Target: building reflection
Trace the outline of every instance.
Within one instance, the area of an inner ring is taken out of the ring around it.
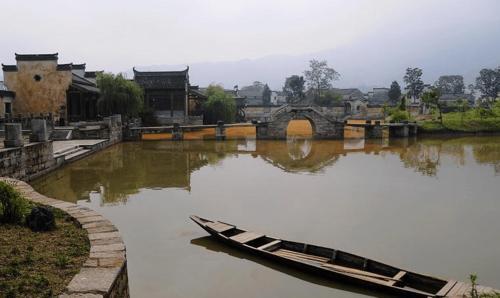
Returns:
[[[168,141],[124,143],[112,147],[100,153],[74,163],[36,181],[34,185],[40,192],[69,201],[74,201],[99,196],[103,204],[118,204],[126,202],[127,198],[145,188],[173,188],[187,191],[191,191],[191,174],[208,165],[216,165],[226,158],[247,155],[260,158],[271,165],[289,173],[298,173],[319,174],[335,165],[337,161],[347,155],[355,153],[398,156],[404,167],[427,176],[436,176],[444,157],[458,166],[463,166],[467,161],[467,151],[471,152],[470,156],[479,164],[491,165],[496,175],[500,174],[500,145],[495,139],[474,137],[444,140],[432,139],[417,140],[415,139],[373,140],[353,139],[341,141],[316,141],[309,139],[290,139],[286,141],[268,141],[251,139],[243,140],[229,140],[224,142],[206,141],[172,142]]]

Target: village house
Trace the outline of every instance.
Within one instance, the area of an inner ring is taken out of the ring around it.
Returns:
[[[15,92],[9,91],[2,81],[0,81],[0,119],[3,118],[10,118],[12,115],[12,105],[13,101],[15,98]]]
[[[191,86],[189,79],[189,67],[181,71],[140,71],[134,68],[134,81],[142,87],[144,91],[144,105],[146,109],[151,111],[157,123],[162,125],[166,125],[175,123],[184,124],[203,124],[203,115],[202,104],[207,99],[206,95],[201,92],[197,86]]]
[[[367,101],[362,91],[356,88],[332,88],[330,91],[335,94],[339,95],[341,98],[341,102],[344,106],[344,111],[346,115],[352,115],[361,113],[364,109],[366,111]]]
[[[389,88],[381,87],[377,88],[373,88],[372,91],[368,92],[366,96],[370,105],[382,105],[388,102],[389,100]]]
[[[10,99],[11,105],[9,109],[11,114],[22,117],[34,117],[51,115],[55,121],[65,124],[71,121],[79,121],[94,120],[98,117],[97,108],[97,102],[99,95],[99,90],[94,82],[86,78],[85,64],[58,64],[58,53],[54,54],[15,54],[16,65],[2,65],[5,89],[9,92],[15,92],[15,100]]]
[[[271,101],[270,99],[271,105],[282,105],[287,103],[286,96],[283,92],[277,91],[271,91]]]

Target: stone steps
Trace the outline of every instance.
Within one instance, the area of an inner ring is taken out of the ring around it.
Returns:
[[[64,156],[77,152],[83,149],[83,148],[77,145],[73,146],[72,146],[64,148],[58,151],[54,152],[54,158],[58,158]]]
[[[66,161],[70,161],[76,159],[80,158],[78,157],[83,157],[83,155],[85,155],[92,150],[88,149],[84,149],[80,147],[80,150],[75,151],[67,155],[65,155],[65,159]]]

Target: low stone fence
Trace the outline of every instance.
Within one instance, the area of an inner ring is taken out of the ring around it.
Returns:
[[[46,173],[54,168],[56,164],[53,153],[53,148],[51,140],[46,142],[32,143],[19,147],[0,149],[0,176],[6,176],[26,180],[30,180]]]
[[[29,181],[59,167],[68,162],[64,157],[54,157],[53,143],[49,139],[49,131],[45,119],[31,119],[31,127],[29,139],[30,143],[25,144],[22,127],[21,123],[8,123],[4,125],[5,138],[0,147],[0,177],[3,176]],[[103,127],[98,129],[99,133],[98,138],[107,139],[105,142],[101,142],[86,154],[79,157],[81,158],[87,156],[95,152],[122,141],[122,121],[120,115],[114,115],[104,119],[102,123]]]
[[[91,298],[125,298],[130,297],[129,292],[126,253],[125,246],[117,228],[108,220],[96,212],[88,208],[71,203],[49,198],[36,192],[30,185],[25,182],[10,178],[0,177],[0,181],[5,181],[11,184],[25,197],[30,201],[60,209],[68,214],[84,229],[88,232],[88,238],[90,242],[90,255],[78,274],[76,274],[67,286],[64,293],[58,297],[62,298],[84,297]]]

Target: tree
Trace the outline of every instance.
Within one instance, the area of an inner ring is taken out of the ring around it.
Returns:
[[[223,121],[226,123],[231,123],[235,121],[236,115],[236,103],[233,97],[225,92],[222,86],[218,85],[210,85],[207,89],[206,95],[209,96],[207,100],[204,104],[204,124],[214,124],[218,121]]]
[[[401,97],[401,90],[400,86],[397,81],[393,81],[390,87],[388,94],[390,103],[392,104],[396,104],[399,100]]]
[[[465,86],[463,76],[459,75],[442,75],[444,76],[440,76],[438,80],[434,84],[441,94],[464,94],[465,88]]]
[[[457,101],[457,105],[460,111],[461,115],[461,120],[462,124],[465,116],[465,112],[469,109],[468,100],[462,99],[458,99]]]
[[[426,92],[422,95],[422,99],[424,103],[430,106],[436,107],[438,109],[439,113],[439,119],[442,125],[443,120],[442,115],[442,107],[439,101],[440,95],[440,91],[436,88],[432,88],[432,89]]]
[[[114,114],[120,114],[126,117],[137,117],[142,112],[144,100],[143,90],[138,84],[133,81],[128,80],[121,74],[115,75],[111,73],[102,73],[97,75],[97,85],[100,90],[100,97],[97,105],[100,116],[108,116]]]
[[[286,78],[285,84],[283,88],[283,92],[285,93],[286,97],[288,103],[292,103],[300,101],[304,98],[304,88],[305,82],[303,76],[293,75],[291,76]]]
[[[317,98],[314,99],[314,103],[320,106],[331,107],[337,105],[335,104],[340,104],[342,97],[342,96],[331,91],[327,90],[321,94],[321,97]]]
[[[421,94],[424,88],[424,84],[421,78],[423,73],[421,69],[419,68],[406,68],[406,73],[404,77],[404,81],[406,84],[406,88],[408,91],[408,96],[409,96],[414,99],[418,98]]]
[[[406,111],[407,105],[407,103],[406,96],[402,96],[399,104],[399,110],[404,111]]]
[[[310,60],[309,65],[310,69],[305,71],[304,74],[306,80],[309,88],[315,91],[315,97],[320,99],[321,95],[321,90],[327,89],[331,88],[332,82],[340,77],[340,74],[332,68],[329,68],[326,60],[319,61],[312,59],[314,60]]]
[[[263,88],[263,104],[266,105],[270,105],[271,103],[271,98],[272,92],[268,85],[266,83]]]
[[[476,79],[476,87],[482,94],[483,98],[495,99],[500,91],[500,66],[495,69],[482,69],[479,75]]]

